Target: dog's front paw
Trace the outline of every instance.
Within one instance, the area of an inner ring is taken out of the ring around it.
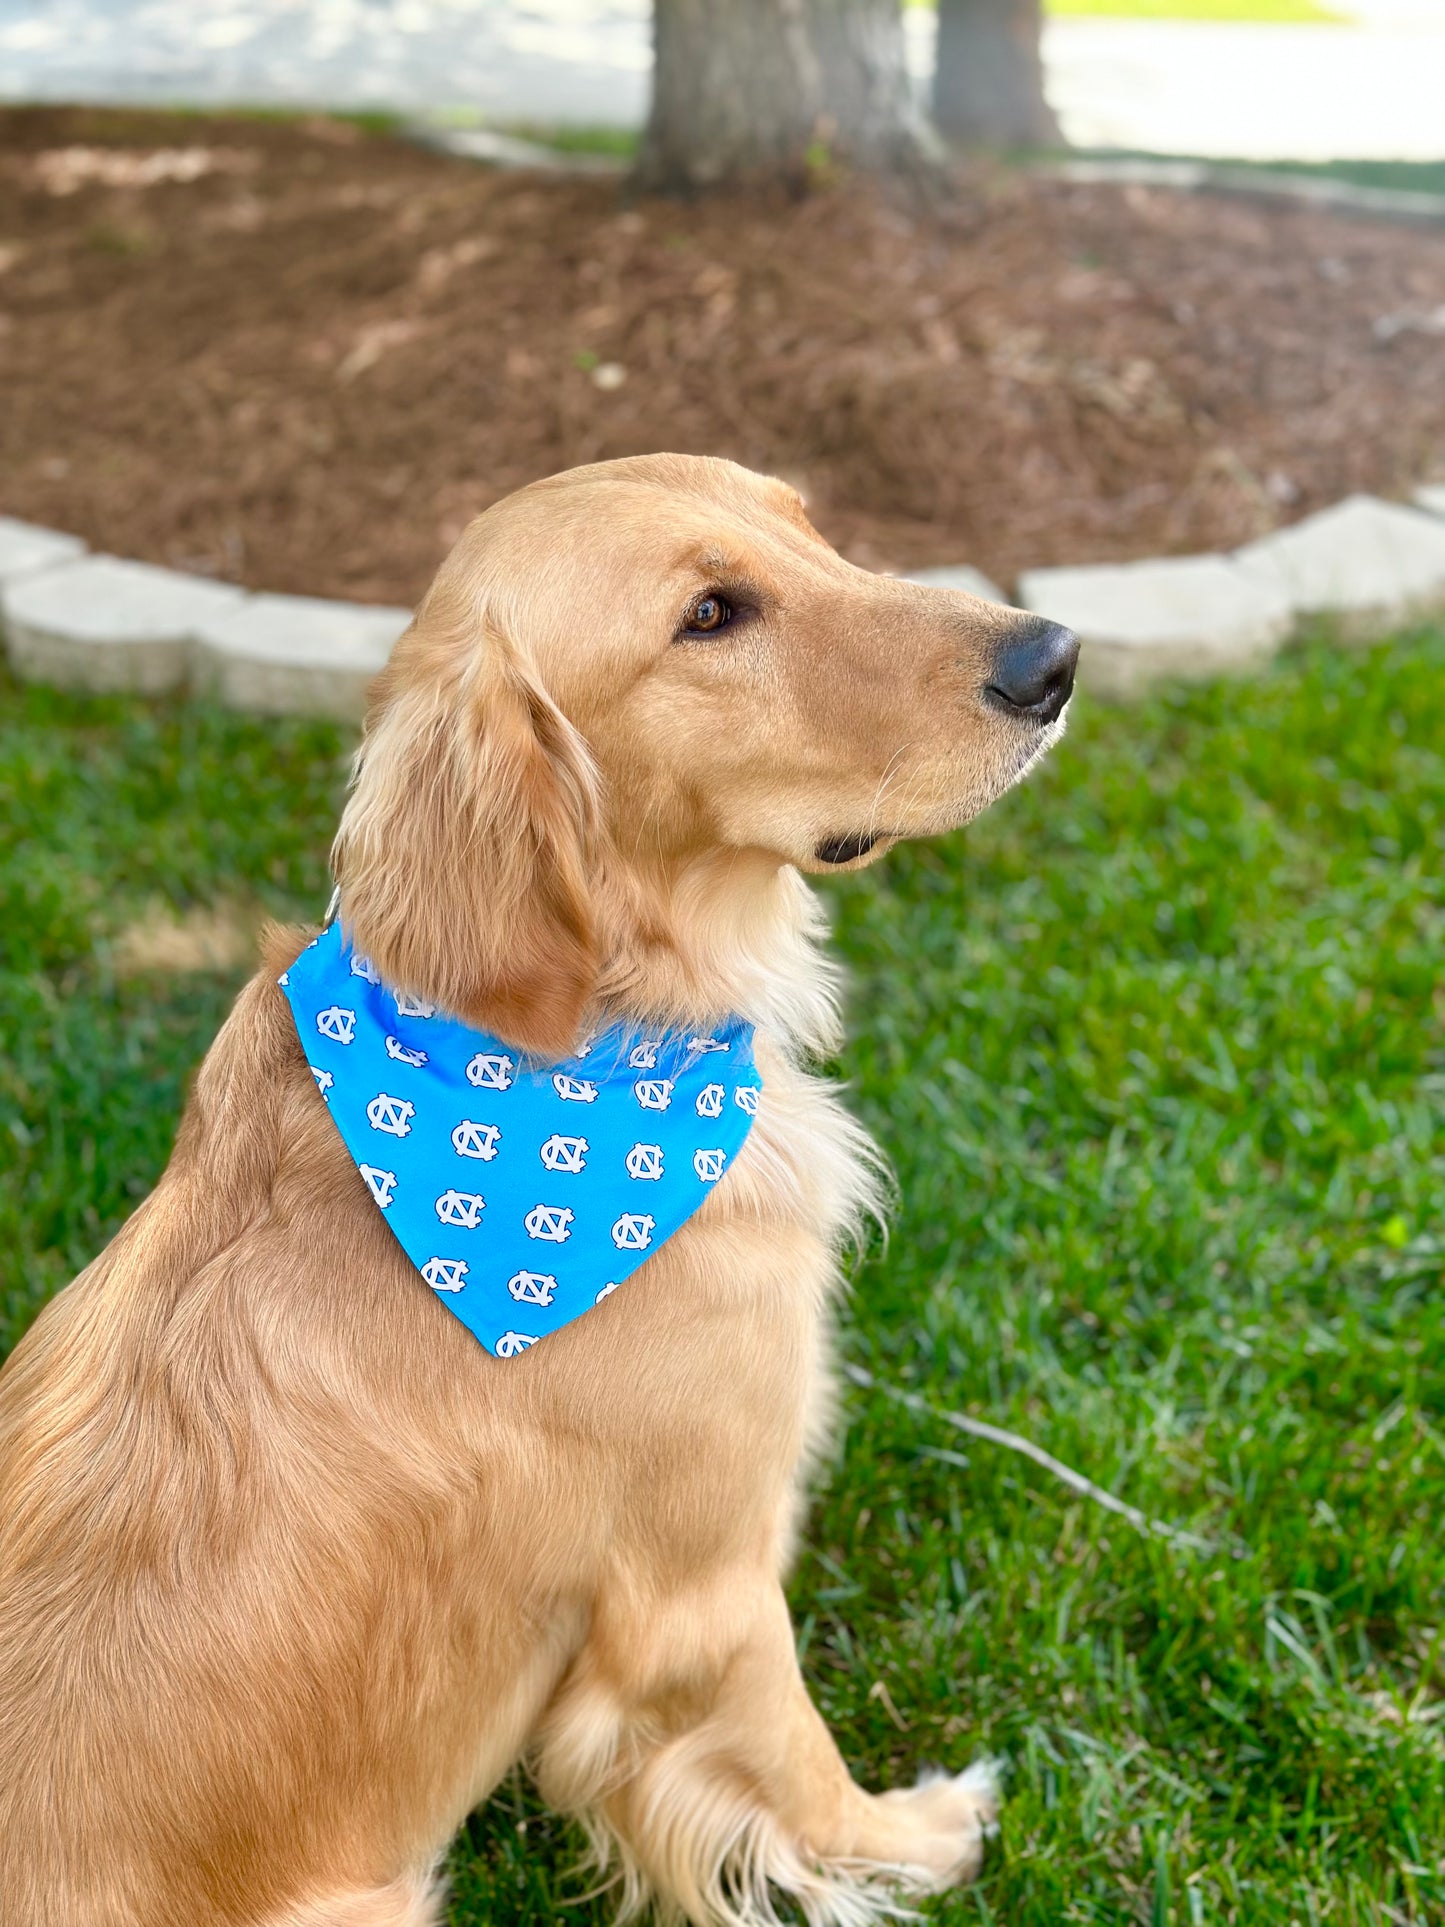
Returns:
[[[893,1807],[899,1830],[901,1876],[907,1885],[921,1892],[938,1892],[975,1878],[981,1865],[985,1841],[997,1830],[999,1799],[996,1771],[990,1761],[977,1761],[960,1775],[924,1774],[913,1788],[897,1790],[880,1796],[881,1804]]]

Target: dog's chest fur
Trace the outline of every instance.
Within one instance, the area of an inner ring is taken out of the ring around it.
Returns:
[[[877,1159],[871,1143],[827,1083],[802,1071],[760,1040],[757,1060],[765,1081],[757,1121],[732,1170],[698,1213],[616,1295],[614,1330],[596,1334],[611,1352],[614,1332],[653,1352],[649,1395],[633,1414],[669,1466],[663,1487],[690,1480],[708,1489],[710,1503],[681,1505],[684,1516],[716,1522],[723,1539],[733,1536],[739,1521],[772,1512],[779,1528],[778,1558],[787,1558],[802,1477],[825,1443],[833,1399],[828,1357],[832,1303],[840,1284],[839,1248],[877,1202]],[[655,1496],[665,1513],[675,1507],[678,1494],[664,1488]]]

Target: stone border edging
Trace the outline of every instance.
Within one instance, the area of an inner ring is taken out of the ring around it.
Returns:
[[[213,694],[230,707],[265,714],[302,714],[353,722],[361,719],[368,685],[411,618],[403,608],[261,593],[154,566],[91,553],[80,539],[0,515],[0,623],[12,668],[22,679],[86,690],[157,694],[189,688]],[[1028,570],[1018,579],[1018,602],[1066,624],[1082,638],[1081,685],[1104,700],[1131,701],[1161,682],[1249,672],[1270,659],[1310,620],[1328,619],[1343,641],[1369,641],[1416,618],[1445,613],[1445,483],[1418,488],[1413,508],[1360,494],[1225,555],[1153,558],[1129,563]],[[958,589],[1007,606],[1010,598],[977,570],[961,566],[915,571],[907,580]]]
[[[403,138],[431,151],[507,170],[537,170],[557,175],[619,177],[628,171],[631,162],[621,157],[592,151],[562,148],[495,129],[482,122],[457,124],[442,117],[429,118],[423,114],[404,119],[400,129]]]
[[[1035,163],[1027,170],[1037,177],[1069,184],[1159,187],[1179,191],[1277,200],[1306,205],[1321,211],[1359,215],[1414,224],[1445,224],[1445,195],[1422,190],[1385,188],[1239,163],[1121,156],[1068,159]]]
[[[12,668],[22,679],[93,691],[133,691],[154,695],[189,688],[213,694],[229,706],[265,714],[307,714],[354,722],[364,711],[366,688],[411,618],[409,609],[249,592],[197,576],[89,552],[80,540],[0,516],[0,623]]]
[[[1078,185],[1140,186],[1300,204],[1319,210],[1414,224],[1445,224],[1445,195],[1421,189],[1388,188],[1309,174],[1295,174],[1269,164],[1150,156],[1099,154],[1029,160],[1022,169],[1037,178]],[[617,155],[564,148],[507,133],[481,122],[456,123],[443,116],[416,115],[402,121],[401,136],[432,151],[506,170],[537,170],[557,175],[619,177],[628,171],[631,162]]]
[[[1080,685],[1105,700],[1130,701],[1167,680],[1206,680],[1221,674],[1247,674],[1273,657],[1306,623],[1323,618],[1332,622],[1341,640],[1368,641],[1423,615],[1445,614],[1445,484],[1418,489],[1413,508],[1359,494],[1225,555],[1175,556],[1124,563],[1027,570],[1019,577],[1015,605],[1034,609],[1073,628],[1085,645],[1080,664]],[[920,570],[909,579],[962,588],[1004,604],[1010,598],[971,570]]]

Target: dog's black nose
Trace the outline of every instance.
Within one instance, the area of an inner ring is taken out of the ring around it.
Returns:
[[[1072,693],[1079,650],[1078,640],[1070,630],[1039,617],[1028,617],[1004,639],[1000,647],[986,691],[1003,706],[1047,723],[1057,719]]]

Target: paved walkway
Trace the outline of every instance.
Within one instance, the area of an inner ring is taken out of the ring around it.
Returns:
[[[504,121],[630,126],[645,115],[650,63],[649,0],[0,0],[0,99],[82,99],[107,102],[261,103],[416,109],[466,105]],[[1053,19],[1044,34],[1048,88],[1075,144],[1247,158],[1445,159],[1445,0],[1343,0],[1358,19],[1351,27],[1285,27],[1075,18]],[[908,10],[909,61],[923,85],[932,61],[932,15]]]

